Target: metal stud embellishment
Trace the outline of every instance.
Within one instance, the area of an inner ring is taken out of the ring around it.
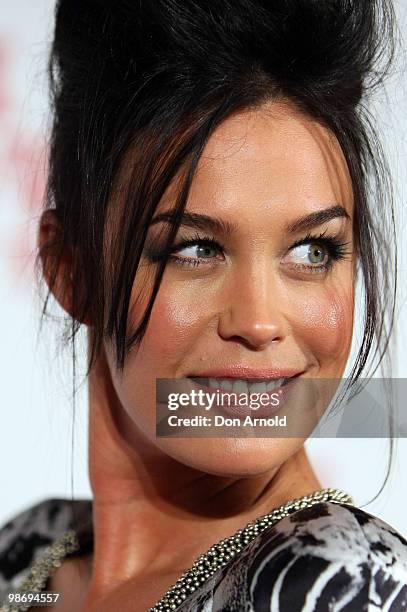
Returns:
[[[50,578],[57,568],[61,566],[63,558],[79,549],[79,542],[75,531],[70,529],[51,545],[46,548],[42,554],[31,567],[27,575],[18,586],[11,590],[26,591],[31,591],[39,594],[45,587],[49,578]],[[16,602],[10,603],[5,601],[0,604],[0,612],[24,612],[34,605],[32,602]]]
[[[242,529],[238,530],[235,534],[213,545],[206,553],[199,556],[190,569],[181,576],[178,580],[148,612],[173,612],[192,594],[206,582],[217,570],[225,566],[259,534],[266,528],[272,525],[281,519],[298,510],[310,507],[315,504],[329,501],[339,503],[353,504],[352,498],[347,494],[337,489],[327,488],[293,500],[250,522]]]
[[[290,501],[266,514],[251,521],[244,527],[231,536],[226,538],[211,546],[207,552],[199,556],[190,569],[186,571],[153,607],[149,608],[147,612],[172,612],[178,609],[188,597],[200,588],[219,569],[224,567],[230,562],[258,535],[265,529],[285,517],[299,510],[307,508],[322,502],[332,502],[349,504],[354,505],[351,496],[337,489],[331,488],[326,488]],[[44,551],[31,567],[27,575],[17,587],[19,591],[32,591],[40,593],[45,587],[49,578],[62,563],[63,559],[71,553],[79,550],[80,546],[76,532],[71,528]],[[0,605],[0,612],[23,612],[30,609],[30,603],[10,603],[3,601]]]

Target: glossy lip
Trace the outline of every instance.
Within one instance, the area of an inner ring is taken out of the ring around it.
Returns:
[[[241,365],[233,365],[225,367],[211,368],[199,373],[188,374],[188,378],[225,378],[252,379],[262,381],[266,381],[271,379],[286,378],[290,378],[304,373],[304,370],[299,371],[298,369],[290,368],[264,367],[259,367],[255,368]]]

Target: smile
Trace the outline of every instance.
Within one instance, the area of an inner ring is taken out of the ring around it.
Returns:
[[[269,393],[285,385],[290,381],[290,377],[284,377],[276,379],[259,380],[249,379],[225,378],[214,378],[192,377],[190,378],[199,385],[205,387],[235,393]]]

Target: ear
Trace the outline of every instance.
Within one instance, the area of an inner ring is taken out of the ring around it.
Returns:
[[[38,241],[39,255],[42,266],[43,276],[50,290],[61,307],[70,315],[81,323],[90,325],[90,320],[84,314],[80,305],[84,303],[83,281],[75,272],[78,268],[75,247],[63,244],[63,229],[54,209],[50,209],[43,212],[40,219],[38,234]],[[77,313],[82,313],[80,318]]]

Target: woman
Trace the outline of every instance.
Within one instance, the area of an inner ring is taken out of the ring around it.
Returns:
[[[56,27],[50,67],[54,109],[47,209],[40,218],[39,253],[44,277],[52,293],[69,316],[72,345],[80,325],[87,327],[89,346],[89,464],[93,501],[47,500],[18,517],[1,531],[5,585],[64,594],[55,609],[101,612],[116,610],[284,610],[404,610],[407,604],[407,541],[386,523],[355,507],[347,493],[321,487],[304,450],[304,437],[156,437],[155,379],[213,379],[220,388],[285,379],[341,379],[347,366],[352,342],[356,284],[359,276],[366,292],[364,337],[349,377],[353,383],[360,377],[374,348],[382,361],[391,329],[392,259],[385,256],[392,244],[391,205],[387,200],[382,165],[363,104],[369,91],[382,80],[391,45],[392,9],[386,2],[370,0],[238,0],[234,1],[162,0],[106,4],[96,0],[59,0],[56,11]],[[1,609],[20,610],[32,605],[19,601]],[[370,200],[370,176],[374,178],[376,210]]]

